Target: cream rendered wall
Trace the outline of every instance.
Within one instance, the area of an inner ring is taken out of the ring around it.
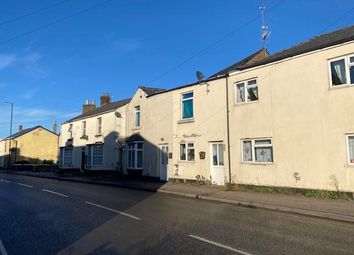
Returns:
[[[237,183],[248,184],[336,190],[336,185],[343,191],[354,191],[354,167],[347,164],[346,133],[354,133],[354,86],[330,88],[328,59],[354,53],[354,44],[353,42],[285,60],[265,66],[239,72],[229,78],[230,111],[231,149],[233,181]],[[273,144],[274,164],[250,164],[241,162],[241,139],[248,138],[261,138],[271,136]],[[257,77],[259,96],[259,101],[239,105],[235,104],[234,83],[239,81]],[[300,175],[300,181],[293,178],[296,172]]]
[[[159,144],[162,132],[170,134],[169,121],[166,110],[169,111],[167,97],[163,97],[162,95],[158,95],[151,97],[147,97],[147,94],[143,90],[139,88],[134,95],[127,108],[127,115],[126,132],[127,138],[135,134],[139,134],[144,140],[143,163],[143,175],[148,176],[159,177],[159,166],[158,162],[159,158]],[[140,127],[136,127],[135,122],[135,107],[140,106]],[[125,167],[127,170],[128,154],[126,149],[126,163]],[[161,119],[162,115],[164,115],[166,119]],[[163,120],[163,123],[159,122]]]
[[[211,166],[210,151],[210,141],[221,141],[225,144],[224,157],[225,158],[224,171],[225,180],[228,180],[228,167],[226,125],[226,79],[220,79],[180,89],[170,92],[173,94],[173,157],[174,170],[179,174],[170,177],[186,179],[195,179],[198,174],[210,180],[210,170]],[[193,92],[194,121],[190,122],[185,122],[181,121],[181,102],[182,94],[188,92]],[[195,162],[180,161],[180,142],[193,142],[195,150]],[[206,152],[205,159],[200,159],[199,152]]]
[[[108,112],[67,123],[62,124],[59,147],[65,147],[66,143],[69,138],[69,134],[68,130],[70,124],[73,124],[73,164],[71,168],[79,169],[81,166],[81,162],[82,148],[86,148],[86,145],[97,143],[104,143],[103,152],[103,165],[99,167],[92,167],[91,170],[117,170],[119,159],[119,145],[118,141],[125,137],[125,124],[126,106],[122,106],[115,111]],[[102,135],[97,137],[97,118],[102,117]],[[86,134],[89,139],[81,139],[82,135],[82,122],[86,120]],[[117,111],[121,116],[119,119],[115,114]]]

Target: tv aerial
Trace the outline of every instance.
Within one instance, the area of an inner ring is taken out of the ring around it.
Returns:
[[[196,76],[199,82],[200,82],[205,78],[204,74],[200,71],[197,71],[196,74]]]

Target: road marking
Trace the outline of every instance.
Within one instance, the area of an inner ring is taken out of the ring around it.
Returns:
[[[0,251],[1,255],[8,255],[3,244],[1,240],[0,241]]]
[[[42,191],[54,194],[60,196],[65,197],[69,197],[67,195],[53,191],[45,189],[42,189]]]
[[[119,214],[136,220],[141,220],[141,218],[135,216],[130,214],[115,210],[111,208],[110,208],[104,206],[89,202],[86,201],[85,203],[93,206],[108,210]]]
[[[206,239],[198,236],[193,235],[189,235],[189,237],[196,239],[200,241],[208,243],[225,249],[238,253],[244,255],[251,255],[251,254],[234,248],[209,240]]]
[[[4,179],[0,179],[0,182],[3,183],[10,183],[11,181]]]
[[[33,188],[33,186],[22,183],[17,183],[18,185],[30,188]]]

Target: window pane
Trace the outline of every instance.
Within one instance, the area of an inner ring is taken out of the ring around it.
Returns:
[[[258,100],[258,86],[250,88],[247,89],[248,95],[248,101],[254,101]]]
[[[217,144],[213,144],[212,147],[212,155],[213,165],[216,166],[218,165],[218,161],[217,150]]]
[[[350,57],[350,63],[354,63],[354,57]]]
[[[142,168],[143,156],[143,152],[141,151],[137,151],[137,168]]]
[[[194,147],[194,144],[192,143],[188,143],[188,147]]]
[[[192,98],[193,96],[193,92],[191,92],[189,93],[183,94],[182,97],[184,99]]]
[[[143,143],[137,143],[137,148],[139,149],[143,149]]]
[[[190,99],[186,100],[182,102],[183,104],[183,113],[182,117],[183,119],[192,118],[193,116],[193,99]]]
[[[218,153],[219,165],[222,166],[224,165],[224,144],[218,144]]]
[[[194,149],[189,149],[187,150],[188,156],[188,161],[194,161],[195,159],[195,153]]]
[[[332,85],[338,85],[345,84],[347,83],[346,78],[345,62],[344,59],[340,59],[342,60],[339,60],[331,62],[331,71],[332,81]]]
[[[255,161],[258,162],[273,162],[272,147],[265,147],[267,148],[261,147],[263,148],[255,148]]]
[[[250,80],[249,82],[248,80],[248,85],[253,85],[257,84],[257,81],[255,80]]]
[[[352,84],[354,84],[354,66],[351,66],[349,70],[350,74],[351,85]]]
[[[133,165],[132,155],[133,151],[129,151],[128,154],[128,167],[130,167],[130,169]]]
[[[186,145],[184,144],[180,144],[180,160],[186,160]]]
[[[237,84],[237,100],[236,98],[237,103],[245,102],[245,90],[244,83],[240,83],[242,84]]]
[[[350,162],[350,163],[354,163],[354,136],[349,136],[348,139],[349,154],[350,160],[349,158]]]
[[[243,161],[252,161],[252,145],[251,141],[244,141],[243,144]]]
[[[265,140],[255,140],[255,145],[266,145],[271,144],[271,140],[267,139]]]

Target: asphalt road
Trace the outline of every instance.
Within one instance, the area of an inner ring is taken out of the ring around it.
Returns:
[[[0,174],[0,254],[103,254],[170,254],[322,254],[354,254],[354,225],[350,224],[282,213],[185,198],[165,194],[110,187],[4,174]]]

